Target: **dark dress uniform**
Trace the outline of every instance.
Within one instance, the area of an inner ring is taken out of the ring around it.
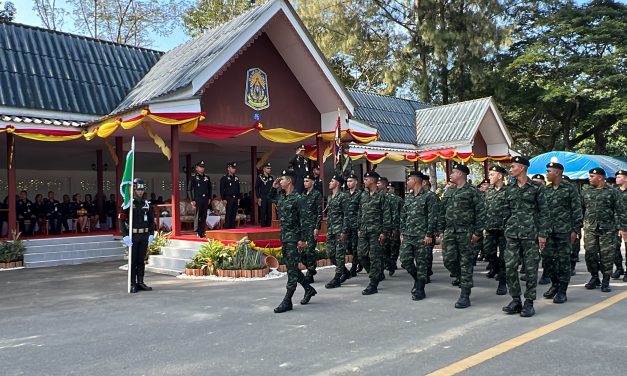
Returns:
[[[104,204],[105,213],[107,218],[107,223],[110,228],[114,228],[115,226],[114,221],[116,210],[116,204],[115,200],[106,200]],[[110,218],[111,222],[108,222]]]
[[[222,177],[220,181],[220,195],[222,200],[226,200],[226,208],[224,229],[230,229],[235,228],[235,223],[238,206],[238,200],[240,193],[240,183],[239,178],[235,175],[230,175],[228,173]],[[234,168],[237,166],[235,162],[228,164]]]
[[[73,216],[72,203],[69,201],[65,202],[65,201],[59,204],[59,211],[62,217],[62,223],[63,227],[65,230],[65,232],[69,232],[71,229],[70,230],[70,226],[67,221],[73,218]]]
[[[293,168],[296,179],[295,184],[295,188],[300,195],[304,192],[304,176],[308,174],[309,170],[307,160],[305,157],[299,154],[294,154],[288,162]],[[300,145],[298,149],[305,149],[304,145]]]
[[[188,197],[195,203],[196,208],[194,226],[194,230],[201,238],[205,237],[205,233],[207,213],[212,195],[212,185],[209,175],[194,173],[192,176],[188,184]],[[197,166],[204,167],[204,162],[202,161],[197,164]]]
[[[33,211],[32,202],[27,199],[17,199],[16,212],[19,226],[19,230],[23,235],[28,236],[33,234],[34,224],[36,217]]]
[[[271,175],[266,176],[263,172],[257,176],[255,187],[256,198],[261,199],[261,205],[259,206],[260,226],[263,227],[270,227],[272,222],[272,201],[269,196],[274,181],[274,177]]]
[[[131,292],[135,292],[139,289],[150,290],[152,289],[144,284],[145,259],[149,243],[149,238],[154,232],[155,228],[153,207],[145,200],[139,197],[135,197],[132,202],[133,218],[132,224],[133,228],[129,229],[129,217],[131,208],[124,209],[119,216],[119,223],[121,231],[124,236],[128,236],[132,233],[132,248],[130,264],[131,270]]]
[[[53,200],[48,199],[45,204],[44,209],[45,217],[48,222],[49,230],[49,234],[60,234],[63,218],[63,216],[60,209],[60,205],[59,201],[53,199]]]

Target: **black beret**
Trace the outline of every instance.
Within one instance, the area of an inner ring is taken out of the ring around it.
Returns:
[[[512,158],[512,163],[516,163],[524,165],[528,167],[530,166],[530,163],[528,159],[524,157],[520,156],[516,156]]]
[[[227,162],[227,167],[229,167],[236,168],[237,166],[237,162],[229,162],[228,164]]]
[[[600,167],[596,167],[590,170],[589,169],[589,174],[594,174],[606,176],[606,173],[604,169]]]
[[[315,180],[316,179],[314,175],[312,174],[307,174],[303,176],[303,179]]]
[[[296,177],[296,175],[294,171],[287,170],[283,170],[281,174],[281,176],[285,176],[290,177],[293,179],[297,178]]]
[[[456,163],[452,166],[452,170],[453,169],[460,171],[465,174],[468,175],[470,172],[469,168],[467,166],[460,163]]]
[[[501,166],[497,165],[492,165],[489,170],[492,171],[498,172],[504,174],[504,175],[507,174],[507,170]]]
[[[615,174],[615,175],[617,178],[619,174],[620,175],[627,176],[627,170],[621,169],[622,170],[618,170]]]
[[[423,179],[426,177],[419,171],[411,171],[408,176],[415,176],[421,179]]]
[[[490,184],[490,180],[488,179],[484,179],[481,183],[481,185],[484,184]]]
[[[364,174],[364,178],[368,178],[370,177],[376,179],[377,179],[381,176],[375,171],[369,171]]]
[[[389,183],[389,181],[387,177],[380,177],[379,176],[378,181],[382,181],[388,183]]]
[[[347,178],[348,179],[352,179],[359,180],[358,176],[353,173],[350,173]]]
[[[430,176],[428,174],[424,174],[420,173],[422,174],[422,179],[428,181],[430,180]]]
[[[306,145],[303,144],[299,145],[296,149],[298,150],[303,149],[301,150],[305,150],[305,146]]]
[[[195,165],[198,167],[205,167],[205,162],[202,160],[200,161]]]
[[[546,168],[555,168],[563,171],[564,170],[564,166],[561,164],[557,162],[551,162],[546,165]]]
[[[544,181],[545,181],[545,177],[541,174],[536,174],[532,176],[532,179],[538,179]]]
[[[270,162],[268,162],[263,165],[264,168],[267,167],[271,168],[272,167]]]
[[[332,180],[336,180],[340,185],[344,184],[344,180],[342,176],[340,175],[335,175],[330,179]]]

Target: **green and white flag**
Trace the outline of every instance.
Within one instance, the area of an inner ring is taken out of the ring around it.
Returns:
[[[133,136],[131,144],[131,148],[128,153],[126,159],[125,167],[122,179],[120,186],[120,193],[123,198],[122,208],[125,209],[129,208],[131,205],[133,194],[134,162],[134,153],[135,145]]]

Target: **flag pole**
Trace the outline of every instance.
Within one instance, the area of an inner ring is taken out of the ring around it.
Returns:
[[[131,291],[131,275],[132,253],[132,241],[133,235],[132,231],[133,227],[133,210],[134,190],[133,186],[134,176],[134,162],[135,158],[134,153],[134,137],[132,137],[131,146],[132,155],[133,153],[131,164],[131,183],[129,187],[130,193],[129,221],[129,237],[131,240],[131,246],[128,247],[128,262],[127,285],[127,292],[130,293]]]

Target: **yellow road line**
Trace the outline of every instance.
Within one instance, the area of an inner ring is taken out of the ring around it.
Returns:
[[[594,305],[561,319],[501,343],[491,348],[485,350],[428,374],[428,376],[435,376],[454,375],[469,369],[513,349],[564,327],[604,309],[626,298],[627,298],[627,290]]]

